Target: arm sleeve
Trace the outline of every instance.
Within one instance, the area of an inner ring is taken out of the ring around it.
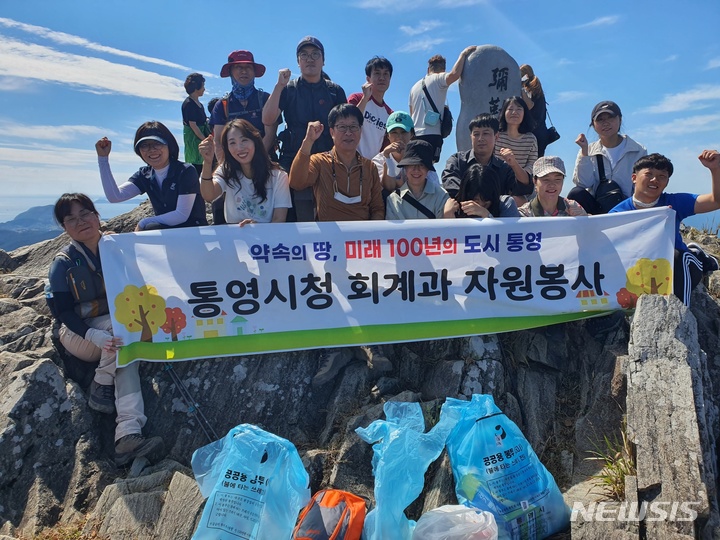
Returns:
[[[122,202],[141,194],[141,190],[133,183],[129,181],[125,182],[120,186],[117,185],[110,168],[108,156],[98,156],[98,162],[102,184],[105,195],[109,202],[113,203]]]
[[[178,196],[177,202],[175,210],[159,215],[142,218],[138,224],[140,229],[144,229],[148,225],[152,223],[157,223],[171,227],[182,224],[188,220],[196,198],[198,195],[194,193],[189,194],[182,194]]]
[[[402,203],[398,203],[399,196],[395,193],[391,193],[387,199],[385,219],[388,220],[404,220],[405,218],[397,211],[399,206]]]
[[[519,217],[521,216],[514,200],[511,196],[500,196],[500,215],[496,217],[500,217],[503,218],[508,217]]]
[[[599,182],[599,174],[596,170],[596,159],[593,155],[583,156],[581,150],[579,150],[576,160],[573,175],[573,183],[579,187],[586,189],[590,189],[594,194],[594,192]]]
[[[280,170],[274,171],[275,177],[274,186],[275,184],[274,208],[291,208],[292,205],[289,187],[289,182],[287,172]]]
[[[349,104],[358,105],[362,99],[363,95],[362,93],[353,93],[355,94],[351,94],[348,98],[348,102]]]
[[[306,155],[302,151],[298,151],[291,165],[289,176],[289,184],[293,189],[298,190],[313,186],[317,179],[318,175],[318,171],[316,169],[312,174],[310,170],[312,165],[311,156]]]
[[[75,302],[73,297],[68,288],[66,275],[70,264],[65,262],[62,258],[57,258],[52,261],[49,274],[50,287],[53,293],[53,299],[58,315],[59,320],[69,329],[83,338],[89,327],[85,323],[74,311]]]
[[[532,179],[527,185],[518,181],[511,167],[506,165],[504,173],[503,185],[506,186],[507,191],[504,194],[523,195],[528,195],[533,192],[534,186]]]
[[[454,198],[458,194],[461,183],[463,173],[460,161],[460,154],[457,153],[450,156],[447,161],[445,168],[442,173],[442,185],[448,193],[450,197]]]
[[[371,188],[370,213],[370,219],[375,220],[383,220],[386,216],[385,204],[382,198],[382,187],[375,165],[370,163],[371,177]]]

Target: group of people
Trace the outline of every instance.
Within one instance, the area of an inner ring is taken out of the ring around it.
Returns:
[[[101,184],[109,202],[119,202],[146,193],[155,214],[139,221],[136,231],[207,225],[205,202],[214,203],[214,222],[246,224],[294,221],[322,221],[579,216],[671,205],[677,212],[676,262],[674,291],[685,303],[703,273],[717,268],[717,263],[696,246],[682,243],[678,224],[687,216],[720,208],[720,153],[706,149],[699,159],[711,172],[712,190],[706,195],[664,194],[673,166],[666,157],[651,153],[620,131],[623,114],[613,101],[598,102],[591,114],[591,125],[600,138],[591,144],[583,133],[575,140],[580,148],[573,173],[574,187],[566,198],[561,196],[566,170],[561,158],[544,155],[548,140],[544,121],[546,105],[542,86],[529,65],[521,66],[522,95],[506,99],[498,115],[478,114],[468,125],[472,149],[451,155],[439,176],[435,166],[440,156],[442,111],[448,86],[461,78],[465,62],[476,47],[465,48],[448,73],[441,55],[430,58],[426,75],[411,88],[408,111],[393,111],[384,99],[394,68],[386,58],[375,56],[367,63],[362,91],[349,96],[324,73],[325,48],[317,38],[309,35],[297,43],[296,56],[301,75],[291,81],[289,69],[280,69],[272,94],[256,89],[254,81],[267,71],[249,51],[233,51],[219,74],[230,78],[233,89],[213,105],[209,121],[199,100],[204,92],[204,77],[192,73],[185,82],[188,98],[182,105],[186,162],[179,161],[179,144],[165,125],[155,121],[143,123],[134,136],[134,150],[146,165],[118,186],[109,165],[112,142],[104,137],[96,143]],[[115,353],[122,343],[112,335],[97,246],[101,237],[98,212],[85,194],[64,194],[55,206],[55,218],[71,238],[71,244],[54,260],[49,277],[61,326],[59,341],[82,361],[100,361],[90,390],[89,407],[117,415],[116,462],[122,466],[138,456],[156,454],[163,441],[141,436],[145,421],[136,365],[115,370]],[[330,351],[312,384],[323,385],[352,357],[346,350]],[[88,270],[96,282],[93,298],[78,296],[69,281],[79,266]],[[380,370],[392,369],[381,346],[361,347],[358,354]],[[286,129],[276,133],[282,121]]]

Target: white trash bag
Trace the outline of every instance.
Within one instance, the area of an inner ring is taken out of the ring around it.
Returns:
[[[482,511],[462,505],[445,505],[427,512],[420,517],[413,532],[412,540],[498,540],[498,528],[494,516],[486,511]]]

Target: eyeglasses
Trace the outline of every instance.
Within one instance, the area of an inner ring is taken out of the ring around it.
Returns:
[[[322,54],[319,50],[314,50],[316,51],[308,52],[302,52],[298,54],[298,58],[304,61],[307,61],[308,59],[317,60],[321,58]]]
[[[333,129],[343,134],[348,134],[346,133],[354,134],[358,133],[361,129],[359,125],[355,124],[351,125],[335,125]]]
[[[72,216],[64,219],[63,224],[66,228],[69,227],[74,228],[78,226],[81,221],[87,223],[91,218],[95,216],[95,213],[89,210],[85,209],[80,212],[77,216]]]
[[[157,141],[143,141],[138,147],[141,152],[154,151],[160,150],[165,145]]]

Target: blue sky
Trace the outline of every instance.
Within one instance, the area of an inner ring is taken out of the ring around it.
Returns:
[[[593,141],[597,137],[588,127],[591,108],[604,98],[616,101],[623,110],[624,131],[653,151],[664,153],[676,164],[669,191],[707,192],[710,188],[709,175],[696,159],[703,148],[720,148],[720,42],[717,31],[720,3],[715,0],[676,2],[589,2],[470,0],[366,0],[318,2],[239,2],[222,0],[161,2],[128,0],[117,2],[43,0],[30,2],[4,2],[0,17],[0,89],[4,106],[0,116],[0,176],[5,195],[43,195],[54,197],[68,190],[102,194],[93,143],[104,135],[113,140],[111,163],[116,179],[125,179],[142,164],[131,148],[135,128],[150,118],[167,124],[182,144],[181,103],[186,96],[182,84],[186,75],[196,70],[207,75],[205,103],[230,89],[229,80],[219,78],[219,70],[233,49],[249,49],[268,70],[255,84],[271,92],[279,69],[288,67],[298,76],[294,47],[305,34],[316,35],[326,46],[326,70],[349,94],[361,90],[365,62],[375,54],[388,57],[396,68],[385,100],[395,109],[407,109],[408,90],[424,74],[428,56],[442,53],[451,65],[465,46],[490,44],[502,47],[520,63],[530,63],[545,87],[550,114],[562,138],[547,151],[562,157],[571,170],[578,149],[573,140],[582,131]],[[450,109],[461,110],[456,84],[449,94]],[[446,142],[443,159],[455,149],[453,135]]]

